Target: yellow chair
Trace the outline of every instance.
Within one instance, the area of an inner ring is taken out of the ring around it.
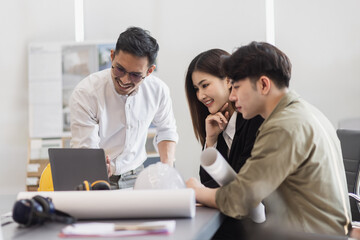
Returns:
[[[50,162],[45,168],[42,173],[39,182],[39,186],[38,191],[54,191],[52,176],[50,164]]]

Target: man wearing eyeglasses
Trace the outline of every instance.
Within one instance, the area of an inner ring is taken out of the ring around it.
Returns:
[[[148,129],[151,123],[156,129],[155,142],[159,152],[161,162],[166,163],[173,166],[175,151],[175,147],[178,137],[169,90],[165,83],[152,74],[155,69],[155,61],[159,48],[157,41],[141,28],[132,27],[121,33],[117,41],[116,49],[111,51],[111,58],[112,64],[111,68],[92,74],[80,82],[74,90],[70,99],[71,119],[71,147],[78,148],[103,148],[107,156],[108,171],[111,184],[119,188],[126,188],[133,187],[136,177],[143,168],[143,163],[147,157],[145,149]]]

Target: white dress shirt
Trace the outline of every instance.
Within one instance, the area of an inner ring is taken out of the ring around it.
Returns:
[[[103,148],[111,161],[110,166],[112,174],[119,175],[139,167],[147,158],[145,147],[148,129],[151,123],[155,126],[156,130],[155,143],[157,144],[164,140],[178,142],[178,135],[176,131],[176,124],[172,108],[172,102],[170,97],[169,90],[165,83],[153,75],[150,75],[143,80],[137,91],[129,95],[119,95],[115,90],[111,76],[110,68],[102,71],[92,74],[80,82],[74,90],[70,99],[71,123],[71,147],[78,148]]]
[[[230,118],[228,122],[227,126],[223,132],[223,137],[228,147],[228,156],[229,154],[233,140],[235,134],[236,128],[236,123],[237,115],[238,115],[236,111],[234,111],[234,112]]]

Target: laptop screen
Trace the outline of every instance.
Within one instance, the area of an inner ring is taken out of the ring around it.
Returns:
[[[103,149],[72,148],[50,148],[48,149],[54,188],[55,191],[62,191],[75,190],[76,187],[84,181],[86,180],[91,183],[98,180],[104,180],[109,182],[105,158],[105,154]]]

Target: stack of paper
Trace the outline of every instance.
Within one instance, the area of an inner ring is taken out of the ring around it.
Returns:
[[[131,224],[103,223],[96,222],[88,223],[79,223],[67,226],[60,232],[59,236],[62,237],[108,237],[131,236],[138,235],[161,234],[169,234],[174,232],[176,223],[173,219],[168,221],[156,221],[146,222],[138,224]]]

